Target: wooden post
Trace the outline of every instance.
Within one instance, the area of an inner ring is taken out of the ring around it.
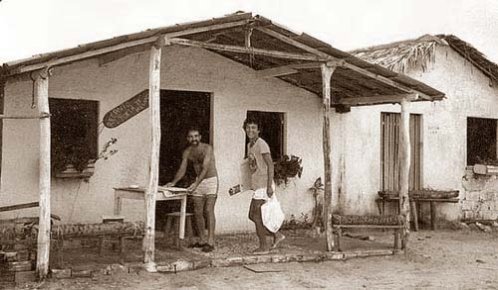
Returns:
[[[331,156],[330,124],[331,85],[330,84],[332,75],[335,69],[335,66],[329,66],[325,64],[321,65],[323,96],[323,143],[324,165],[324,197],[323,220],[323,224],[325,228],[327,248],[327,251],[332,251],[334,247],[334,242],[331,224],[331,213],[332,191],[332,179]]]
[[[156,194],[158,189],[159,157],[161,133],[160,114],[160,83],[161,49],[163,42],[162,36],[151,48],[150,56],[149,79],[149,95],[150,119],[151,141],[150,161],[148,183],[145,194],[146,217],[145,232],[143,244],[145,269],[150,272],[157,272],[156,265],[154,261],[155,251],[155,222]]]
[[[400,173],[399,206],[400,212],[405,218],[405,226],[402,241],[402,248],[406,248],[408,241],[410,226],[410,216],[409,187],[409,173],[411,156],[410,158],[411,150],[410,146],[409,122],[410,118],[409,107],[410,102],[406,99],[402,99],[400,102],[401,108],[401,119],[399,141],[399,163]]]
[[[50,192],[51,184],[51,137],[50,118],[41,118],[39,121],[40,126],[39,163],[39,224],[37,244],[37,273],[39,278],[43,279],[47,276],[49,267],[51,220],[50,216],[51,212],[51,196]],[[37,100],[39,114],[50,114],[48,94],[49,74],[48,69],[45,69],[38,73],[35,82],[35,92]]]

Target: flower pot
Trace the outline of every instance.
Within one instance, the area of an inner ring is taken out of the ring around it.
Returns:
[[[79,171],[75,169],[74,165],[70,164],[67,165],[65,170],[55,173],[55,177],[58,178],[87,178],[92,177],[95,171],[95,163],[89,163],[83,171]]]

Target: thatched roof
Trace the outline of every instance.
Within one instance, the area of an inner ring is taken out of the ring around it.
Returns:
[[[85,44],[74,48],[38,55],[31,58],[6,63],[0,70],[0,74],[8,78],[46,67],[51,67],[97,57],[104,61],[111,61],[129,54],[149,49],[159,37],[174,37],[184,42],[193,43],[259,71],[277,68],[287,69],[287,73],[273,76],[319,95],[322,95],[322,85],[320,63],[331,61],[342,62],[332,75],[331,89],[334,103],[339,104],[339,100],[365,97],[407,94],[416,94],[427,100],[438,100],[444,97],[443,93],[423,83],[385,68],[360,59],[348,53],[339,50],[324,42],[305,34],[297,34],[263,17],[249,13],[237,13],[226,17],[153,29],[138,33],[130,34],[106,40]],[[296,55],[301,55],[307,59],[296,59],[266,55],[252,55],[249,51],[247,37],[250,29],[250,48]],[[230,46],[232,50],[213,49],[214,45],[219,48]]]
[[[434,62],[435,54],[435,50],[438,45],[448,46],[454,50],[481,71],[493,81],[498,82],[498,65],[487,58],[483,53],[479,51],[470,44],[453,35],[425,35],[420,38],[392,43],[355,50],[350,52],[354,55],[362,59],[382,66],[397,72],[404,73],[411,68],[420,67],[424,70],[430,62]]]

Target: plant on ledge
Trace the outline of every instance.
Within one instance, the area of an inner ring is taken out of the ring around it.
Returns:
[[[60,143],[55,143],[60,145],[54,147],[52,158],[52,169],[54,173],[64,172],[69,166],[73,166],[78,172],[82,172],[89,164],[94,162],[96,158],[92,153],[88,145],[83,143],[68,145],[63,145]]]
[[[280,160],[275,163],[274,168],[274,180],[277,185],[281,185],[283,183],[287,186],[289,179],[294,178],[297,176],[300,178],[304,167],[301,166],[302,160],[300,157],[292,155],[289,157],[288,155],[284,155]]]

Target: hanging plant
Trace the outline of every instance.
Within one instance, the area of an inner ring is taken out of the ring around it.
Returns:
[[[289,179],[297,177],[301,177],[303,169],[302,165],[301,167],[302,160],[300,157],[293,155],[289,156],[285,154],[280,160],[275,163],[274,168],[274,180],[277,185],[281,185],[283,183],[287,186]]]

